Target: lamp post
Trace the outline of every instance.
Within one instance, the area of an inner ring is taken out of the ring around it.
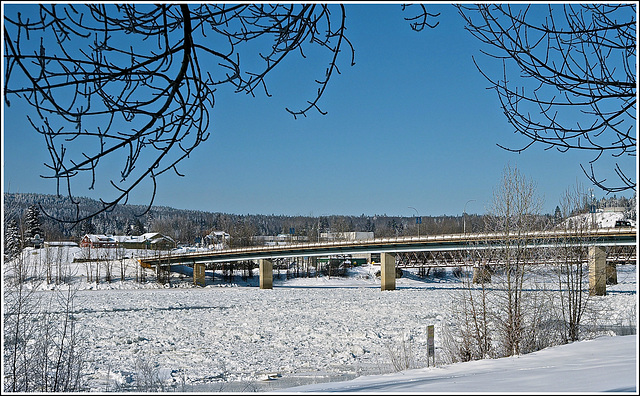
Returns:
[[[320,241],[320,223],[321,217],[327,217],[327,218],[331,215],[329,214],[323,214],[318,216],[318,229],[317,236],[318,244]],[[327,242],[329,239],[330,235],[330,228],[329,228],[327,236]],[[328,220],[327,221],[328,223]]]
[[[407,208],[414,209],[412,210],[416,211],[416,222],[418,229],[418,237],[420,237],[420,231],[421,217],[420,217],[418,212],[416,208],[408,206],[410,207]]]
[[[471,202],[473,202],[476,200],[472,199],[470,200],[469,200],[465,203],[463,211],[463,233],[466,234],[466,205]]]
[[[591,202],[590,209],[592,220],[592,228],[596,228],[596,220],[595,216],[596,210],[595,200],[595,196],[593,192],[593,188],[591,188],[589,189],[591,196]]]

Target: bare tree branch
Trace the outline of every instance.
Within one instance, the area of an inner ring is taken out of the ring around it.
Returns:
[[[58,193],[65,192],[73,200],[73,186],[87,182],[90,190],[96,188],[104,173],[110,174],[115,163],[119,168],[119,180],[108,180],[115,192],[115,199],[103,200],[100,211],[85,213],[78,209],[74,218],[56,219],[73,225],[127,202],[132,191],[144,182],[151,180],[153,190],[148,209],[153,204],[157,177],[170,170],[180,176],[177,165],[209,137],[210,115],[215,103],[214,93],[218,85],[231,85],[238,92],[254,95],[259,87],[268,95],[266,76],[288,58],[300,54],[304,57],[303,48],[318,46],[329,54],[325,75],[316,81],[320,86],[306,107],[297,111],[287,110],[295,117],[307,114],[312,108],[322,113],[318,104],[334,72],[339,73],[337,60],[346,45],[353,66],[354,50],[345,35],[345,9],[343,5],[267,4],[101,4],[78,4],[14,5],[5,7],[5,101],[8,107],[14,98],[26,101],[34,110],[27,120],[44,137],[51,161],[45,165],[50,172],[42,177],[56,180]],[[246,62],[253,67],[246,69],[241,61],[252,56],[260,60]],[[253,48],[264,48],[267,52],[256,54]]]
[[[476,62],[476,66],[489,82],[498,95],[504,113],[514,130],[530,140],[521,148],[508,150],[520,152],[530,147],[535,143],[564,152],[568,150],[582,150],[595,152],[595,157],[590,163],[590,171],[582,169],[591,182],[607,192],[636,190],[635,169],[623,171],[618,162],[615,167],[619,182],[605,183],[594,174],[593,163],[605,154],[617,157],[636,155],[636,11],[635,4],[592,4],[536,5],[505,4],[457,5],[458,10],[467,23],[466,30],[495,51],[484,54],[503,62],[503,73],[501,77],[495,76]]]

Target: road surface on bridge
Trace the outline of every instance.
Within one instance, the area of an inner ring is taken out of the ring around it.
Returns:
[[[261,246],[229,249],[205,252],[170,254],[139,258],[140,265],[149,267],[179,264],[213,263],[300,257],[348,255],[357,254],[416,252],[486,250],[518,244],[533,248],[568,246],[635,246],[637,242],[636,228],[605,228],[576,232],[563,230],[526,232],[517,234],[489,233],[450,234],[414,237],[379,238],[367,240],[343,241],[312,243],[300,243],[278,246]]]

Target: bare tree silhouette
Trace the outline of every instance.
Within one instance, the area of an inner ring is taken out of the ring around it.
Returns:
[[[582,4],[546,5],[506,4],[456,5],[467,24],[466,30],[495,51],[484,53],[503,62],[503,74],[497,76],[488,69],[480,67],[475,59],[476,65],[498,95],[505,115],[515,131],[526,137],[528,142],[524,147],[515,149],[502,147],[519,153],[536,143],[565,152],[569,150],[585,150],[593,152],[594,156],[586,168],[581,164],[582,169],[591,182],[607,192],[617,192],[636,189],[635,168],[624,170],[616,158],[615,172],[619,180],[613,182],[597,177],[593,164],[606,154],[617,158],[636,155],[636,7],[635,3],[609,4],[586,3]]]
[[[154,201],[158,176],[170,171],[180,175],[176,166],[207,138],[217,86],[229,85],[237,92],[254,95],[261,89],[269,97],[266,76],[293,54],[304,56],[309,47],[320,47],[327,56],[325,74],[317,80],[318,90],[302,109],[285,109],[295,117],[304,116],[311,110],[323,113],[318,104],[332,76],[339,72],[338,57],[342,54],[350,55],[349,64],[354,65],[354,50],[345,34],[345,9],[343,5],[296,4],[100,4],[76,4],[6,5],[5,10],[5,101],[8,107],[14,98],[25,100],[34,110],[28,121],[44,137],[50,156],[49,173],[41,177],[56,179],[58,195],[64,190],[73,201],[73,186],[85,181],[91,190],[107,174],[116,198],[102,200],[102,209],[88,213],[77,206],[75,217],[57,220],[76,224],[128,201],[131,192],[144,181],[151,181],[153,190],[147,211]],[[118,179],[112,176],[114,165]]]

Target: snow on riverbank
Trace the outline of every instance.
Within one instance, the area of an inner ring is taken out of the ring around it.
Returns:
[[[429,368],[416,369],[392,374],[373,376],[363,376],[350,381],[309,385],[284,389],[283,392],[391,392],[395,393],[406,392],[488,392],[527,393],[550,392],[556,393],[565,392],[618,392],[637,394],[638,376],[637,335],[613,337],[600,337],[595,339],[549,348],[526,355],[497,359],[490,359]]]
[[[174,275],[170,285],[159,285],[150,274],[146,283],[137,283],[130,277],[124,281],[86,283],[85,264],[75,263],[69,268],[79,289],[75,301],[74,315],[86,344],[87,371],[90,391],[118,391],[135,390],[143,372],[166,390],[188,391],[274,391],[302,385],[347,380],[362,376],[386,374],[395,371],[390,359],[404,341],[410,348],[415,367],[427,367],[427,349],[426,326],[433,324],[436,328],[435,340],[438,368],[406,372],[390,382],[402,385],[389,385],[389,375],[381,376],[381,390],[411,391],[411,382],[423,390],[427,380],[408,379],[425,375],[429,378],[440,378],[448,374],[488,368],[505,369],[498,361],[476,362],[446,366],[441,358],[440,342],[443,325],[450,325],[449,307],[453,294],[461,288],[461,283],[448,272],[442,276],[422,278],[410,270],[397,280],[397,290],[381,292],[379,279],[374,276],[379,267],[368,265],[354,268],[348,278],[328,277],[287,279],[274,274],[274,289],[259,290],[257,276],[245,283],[238,277],[230,284],[217,279],[203,288],[193,288],[190,278]],[[636,266],[622,264],[618,269],[618,284],[607,288],[607,296],[592,299],[595,317],[585,317],[584,322],[612,329],[601,334],[614,334],[614,329],[635,324],[637,300]],[[372,389],[369,376],[357,384],[337,385],[344,390]],[[54,285],[48,285],[40,294],[53,296]],[[475,391],[448,385],[450,391]],[[510,361],[529,361],[523,356]],[[546,373],[534,371],[536,376]],[[628,387],[628,380],[620,386]],[[39,256],[30,254],[32,260]]]

